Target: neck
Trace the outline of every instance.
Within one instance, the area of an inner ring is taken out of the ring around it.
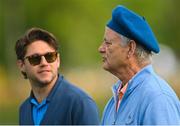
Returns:
[[[47,99],[47,97],[51,91],[55,84],[57,79],[57,76],[54,80],[53,78],[53,81],[47,84],[40,84],[45,86],[37,86],[37,84],[31,84],[32,88],[32,93],[33,91],[34,96],[38,102],[39,103],[41,103],[46,97]]]
[[[134,76],[135,76],[136,72],[137,73],[143,68],[147,65],[149,64],[139,65],[132,63],[133,64],[128,64],[128,65],[123,67],[116,70],[116,72],[112,73],[121,80],[123,85],[126,85],[124,84],[128,83],[129,80]]]

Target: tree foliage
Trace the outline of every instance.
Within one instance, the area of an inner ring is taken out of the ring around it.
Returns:
[[[112,9],[119,4],[124,5],[133,10],[137,12],[141,15],[145,17],[151,26],[160,43],[166,44],[172,48],[178,55],[180,50],[180,38],[179,33],[180,21],[179,8],[178,6],[180,3],[178,0],[155,0],[157,1],[149,0],[111,0],[109,1],[101,0],[39,0],[0,0],[0,58],[1,56],[0,65],[10,69],[14,67],[15,58],[14,45],[19,36],[21,36],[28,28],[33,27],[40,27],[45,29],[53,33],[58,38],[60,45],[60,49],[63,66],[67,67],[94,65],[99,61],[98,47],[102,41],[103,36],[104,28],[107,22],[110,18]]]

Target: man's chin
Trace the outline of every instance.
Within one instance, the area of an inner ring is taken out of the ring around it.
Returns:
[[[49,85],[51,81],[47,80],[39,80],[39,82],[37,86],[41,87],[45,87]]]
[[[109,69],[109,68],[106,64],[102,64],[104,65],[102,66],[104,70],[108,71]]]
[[[52,82],[52,78],[46,77],[39,77],[38,79],[37,77],[38,84],[39,82],[38,86],[43,87],[47,86],[48,85]]]

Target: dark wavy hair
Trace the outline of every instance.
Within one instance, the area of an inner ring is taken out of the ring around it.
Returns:
[[[44,41],[45,42],[54,49],[56,50],[54,51],[58,51],[58,44],[57,40],[53,34],[45,30],[38,28],[32,28],[28,30],[27,31],[21,38],[16,41],[15,49],[16,53],[17,59],[20,60],[24,61],[24,57],[26,53],[28,45],[29,45],[35,41],[40,40]],[[26,73],[22,72],[22,73],[27,80],[27,76]]]

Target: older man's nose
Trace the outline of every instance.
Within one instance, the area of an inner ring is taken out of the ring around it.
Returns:
[[[105,47],[103,43],[99,46],[98,50],[100,53],[104,53],[105,51]]]

